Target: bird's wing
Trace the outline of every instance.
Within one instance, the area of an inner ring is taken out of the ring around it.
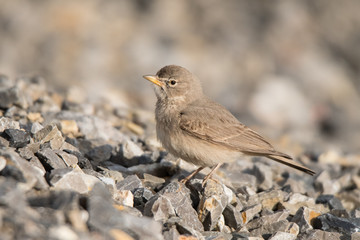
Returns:
[[[202,102],[190,105],[181,111],[179,123],[180,128],[188,134],[194,137],[223,146],[230,149],[252,155],[264,156],[276,161],[312,175],[316,173],[310,169],[295,162],[289,155],[275,150],[272,145],[257,133],[239,122],[230,112],[220,105],[209,100],[206,102]]]
[[[258,134],[238,121],[230,112],[220,105],[213,102],[210,104],[202,103],[192,104],[181,111],[179,124],[181,129],[190,135],[210,142],[224,146],[231,149],[249,154],[258,155],[279,155],[288,158],[292,158],[289,156],[279,152],[274,149],[271,144]]]

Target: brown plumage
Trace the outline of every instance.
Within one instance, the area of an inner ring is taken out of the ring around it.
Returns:
[[[157,125],[157,134],[159,139],[167,150],[172,154],[201,167],[182,182],[185,182],[204,167],[208,166],[214,169],[205,177],[203,184],[210,177],[214,170],[218,168],[222,163],[235,161],[241,154],[260,156],[264,156],[271,159],[307,173],[311,175],[315,174],[315,172],[297,163],[288,155],[275,150],[273,146],[260,135],[240,122],[225,108],[219,104],[209,99],[203,94],[200,82],[196,77],[187,70],[179,66],[171,65],[163,68],[154,76],[143,76],[148,80],[156,84],[155,89],[156,95],[158,99],[155,112]]]

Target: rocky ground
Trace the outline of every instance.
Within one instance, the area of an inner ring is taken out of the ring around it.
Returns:
[[[316,171],[316,175],[312,177],[264,159],[239,160],[235,163],[223,166],[204,188],[200,187],[202,174],[185,186],[177,181],[196,167],[181,161],[174,161],[157,142],[154,133],[153,112],[122,107],[114,107],[105,102],[94,104],[76,102],[76,97],[51,91],[42,78],[37,77],[13,79],[1,75],[0,89],[0,239],[215,239],[360,239],[360,176],[359,155],[343,155],[336,152],[327,152],[320,154],[300,154],[297,159]]]

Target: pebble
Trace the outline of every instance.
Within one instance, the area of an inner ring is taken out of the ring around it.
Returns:
[[[96,104],[89,103],[83,96],[74,102],[55,92],[48,92],[45,80],[36,78],[22,78],[15,83],[4,80],[0,98],[5,98],[0,114],[0,239],[148,239],[254,239],[356,239],[360,230],[360,201],[358,155],[332,151],[321,153],[319,159],[307,160],[306,164],[316,169],[318,173],[315,177],[305,176],[299,173],[276,168],[264,161],[241,161],[224,165],[213,179],[209,180],[203,189],[200,177],[210,170],[206,169],[185,186],[177,181],[197,166],[181,161],[174,161],[171,155],[167,154],[155,138],[154,131],[155,127],[152,112],[132,110],[128,106],[125,113],[120,113],[119,107],[101,101]]]

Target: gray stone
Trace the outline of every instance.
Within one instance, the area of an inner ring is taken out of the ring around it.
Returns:
[[[105,120],[95,116],[86,116],[80,113],[73,112],[67,111],[62,111],[51,117],[60,120],[75,120],[79,128],[80,133],[83,134],[86,139],[102,139],[106,141],[111,141],[115,143],[122,143],[127,137],[122,133],[111,125],[111,123],[106,121]]]
[[[178,217],[183,220],[186,225],[197,231],[203,231],[203,226],[199,220],[196,212],[192,205],[190,198],[190,192],[184,185],[177,182],[172,182],[164,188],[148,201],[145,205],[144,211],[144,215],[148,216],[152,216],[156,221],[162,221],[164,222],[168,219],[172,217]]]
[[[97,184],[94,187],[90,195],[88,202],[89,219],[88,223],[90,227],[95,229],[103,234],[109,238],[109,234],[116,229],[122,230],[135,239],[163,240],[163,237],[161,231],[162,228],[160,223],[156,222],[152,219],[145,217],[137,217],[129,214],[114,207],[112,202],[111,195],[105,187]]]
[[[99,146],[93,148],[88,152],[85,155],[95,166],[102,162],[110,159],[113,148],[111,145],[107,144]]]
[[[257,164],[255,164],[253,170],[258,184],[258,188],[262,190],[266,190],[271,188],[273,185],[273,172],[270,166],[268,166],[260,162],[257,162]]]
[[[152,158],[151,154],[145,154],[144,152],[137,144],[130,140],[125,140],[125,142],[124,143],[120,145],[120,149],[118,151],[116,155],[112,156],[111,161],[126,167],[131,167],[136,166],[140,164],[148,164],[154,162]]]
[[[250,235],[256,237],[263,237],[267,239],[268,238],[274,233],[279,231],[286,232],[286,231],[289,227],[289,223],[290,224],[287,220],[282,220],[275,222],[266,224],[261,226],[261,227],[250,231]]]
[[[334,231],[349,235],[350,235],[355,232],[359,232],[360,230],[360,218],[344,218],[333,216],[333,215],[329,213],[325,213],[325,214],[319,216],[313,220],[313,224],[315,228],[320,229],[326,231]]]
[[[301,232],[305,232],[310,230],[314,228],[313,227],[311,224],[312,220],[318,216],[320,215],[320,213],[307,207],[301,207],[296,213],[294,217],[290,220],[298,225],[299,225],[300,231]]]
[[[352,233],[351,236],[351,240],[359,240],[360,238],[360,232],[354,232],[356,233]]]
[[[215,231],[205,231],[207,232],[203,232],[202,234],[205,238],[205,240],[232,240],[233,238],[233,236],[232,235],[228,233],[224,233]]]
[[[360,218],[360,209],[358,208],[359,209],[354,209],[350,212],[350,216],[353,218]]]
[[[10,146],[16,148],[21,148],[26,146],[30,141],[30,135],[28,132],[16,129],[6,129],[4,132],[7,136],[10,142]]]
[[[14,104],[18,104],[21,101],[20,96],[19,88],[15,86],[16,87],[12,87],[4,89],[0,89],[0,108],[8,108],[14,105]]]
[[[135,175],[130,175],[123,180],[117,183],[116,186],[118,190],[128,190],[133,191],[138,188],[142,188],[143,186],[142,181]]]
[[[85,157],[80,152],[76,151],[65,150],[65,152],[66,152],[73,155],[77,157],[78,161],[78,165],[81,169],[85,170],[83,169],[90,169],[92,170],[93,168],[89,160]]]
[[[38,122],[34,122],[34,124],[33,122],[31,126],[31,130],[30,132],[34,135],[39,131],[43,129],[44,127]]]
[[[74,168],[76,167],[78,162],[78,158],[77,157],[73,155],[60,150],[54,150],[55,153],[63,160],[66,165],[66,166]]]
[[[269,239],[270,240],[294,240],[298,237],[294,234],[288,233],[279,231],[279,232],[274,233]]]
[[[177,232],[176,228],[172,228],[168,230],[163,232],[164,240],[178,240],[180,239],[180,235],[178,231]]]
[[[0,132],[2,132],[6,129],[20,129],[20,125],[18,121],[14,121],[13,119],[5,117],[0,117]]]
[[[66,168],[66,164],[65,163],[53,150],[49,148],[44,148],[46,149],[42,149],[37,152],[36,155],[42,163],[44,165],[45,169],[51,170],[52,169],[57,169]]]
[[[35,157],[34,153],[33,152],[30,148],[26,147],[22,147],[24,148],[20,148],[17,150],[20,156],[25,159],[28,160],[29,160],[34,157]]]
[[[154,195],[154,193],[148,189],[146,188],[138,188],[133,191],[134,198],[134,207],[141,211],[142,213],[144,210],[145,205]]]
[[[10,144],[8,140],[1,136],[0,137],[0,147],[5,147],[5,148],[9,147]]]
[[[48,185],[46,181],[43,176],[43,173],[39,169],[32,166],[29,162],[22,158],[15,152],[8,149],[5,151],[0,149],[0,155],[9,161],[1,173],[3,176],[7,174],[12,176],[19,181],[19,186],[23,189],[28,190],[34,187],[38,189],[47,189]]]
[[[204,236],[201,233],[201,232],[195,229],[190,225],[183,219],[179,217],[172,217],[168,219],[167,219],[165,223],[164,224],[165,228],[176,228],[177,231],[182,235],[188,236],[191,235],[190,239],[191,238],[199,239],[201,240],[205,240]]]
[[[261,204],[257,204],[249,207],[246,207],[241,213],[242,215],[244,225],[245,224],[251,221],[262,209],[262,205]]]
[[[153,189],[157,188],[161,188],[165,182],[165,179],[161,178],[155,176],[150,174],[144,173],[143,175],[144,177],[143,182],[145,187],[147,187]]]
[[[341,187],[339,182],[335,180],[332,179],[328,171],[324,171],[322,172],[316,176],[314,183],[315,188],[323,194],[329,194],[333,195],[339,192],[339,191]]]
[[[344,209],[344,208],[340,200],[334,196],[332,195],[321,195],[316,199],[316,203],[319,203],[328,205],[330,209]]]
[[[244,206],[252,206],[257,204],[261,204],[263,209],[274,210],[276,210],[278,204],[284,201],[285,197],[288,194],[278,189],[274,190],[267,190],[259,193],[259,194],[252,195],[247,199],[243,199],[245,200],[241,201]]]
[[[275,213],[263,216],[262,216],[251,221],[245,226],[250,230],[262,227],[262,226],[270,224],[287,219],[289,215],[289,212],[285,210],[284,211],[280,211]]]
[[[101,169],[101,173],[106,177],[108,177],[114,180],[115,184],[123,180],[124,180],[123,174],[121,172],[117,171],[110,170],[104,167],[99,166],[98,168]]]
[[[7,163],[5,158],[1,156],[0,157],[0,172],[4,169]]]
[[[300,235],[298,237],[299,240],[337,240],[341,240],[341,234],[337,232],[331,232],[323,231],[318,229],[314,229]],[[345,237],[344,239],[346,239]]]
[[[205,231],[209,231],[214,230],[217,225],[222,213],[229,202],[228,196],[225,193],[223,185],[216,182],[210,179],[207,182],[200,198],[200,202],[198,208],[198,213],[200,221],[203,223]]]
[[[56,169],[52,170],[49,179],[50,177],[50,182],[52,186],[56,189],[63,190],[70,190],[75,191],[82,194],[87,193],[92,189],[94,185],[101,182],[99,179],[93,176],[84,173],[79,170],[75,170],[68,168],[64,168],[66,169]]]
[[[237,208],[232,205],[227,205],[223,212],[223,215],[225,220],[225,224],[231,228],[235,230],[236,230],[243,225],[243,220],[242,216],[240,212],[242,209]]]
[[[51,124],[44,127],[44,128],[38,131],[34,134],[34,140],[37,142],[43,143],[48,142],[56,136],[58,135],[62,136],[60,132],[55,124]]]

